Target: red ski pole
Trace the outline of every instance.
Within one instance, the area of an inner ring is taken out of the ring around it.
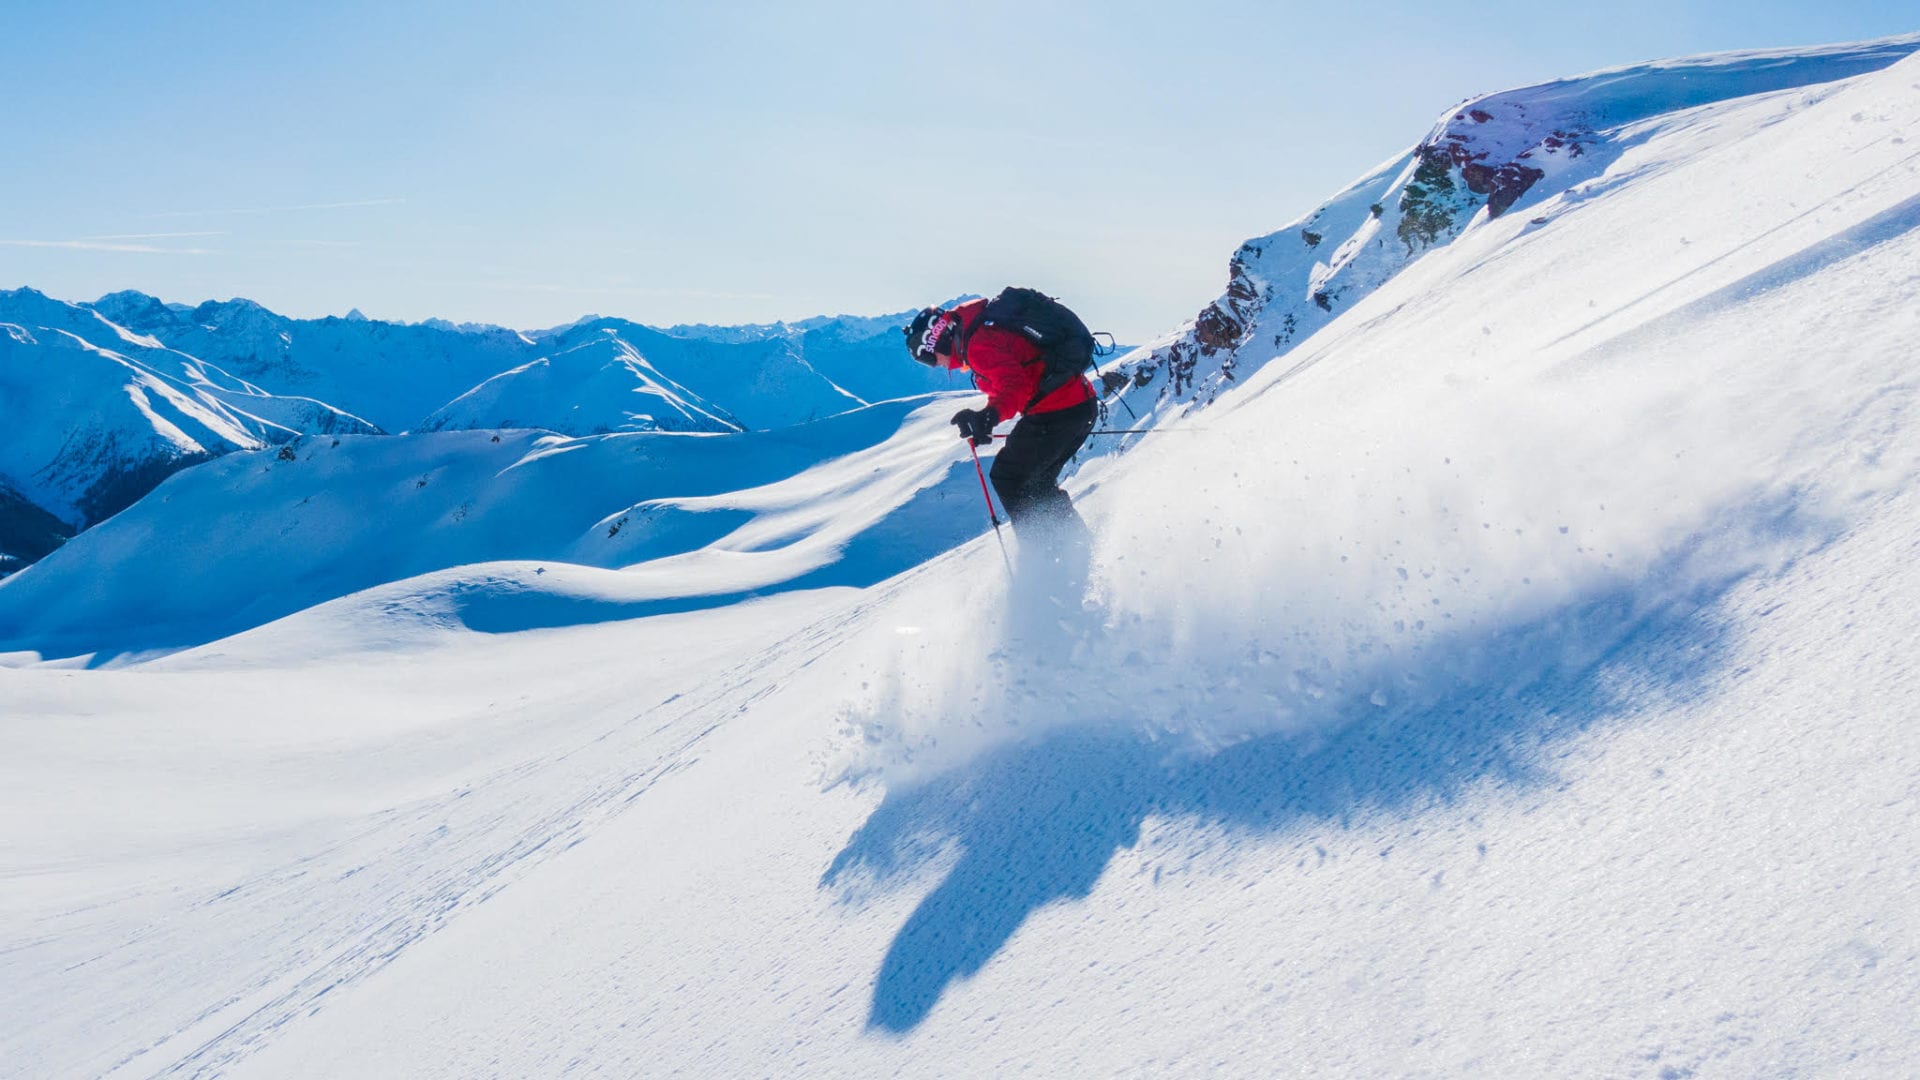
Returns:
[[[994,530],[1009,572],[1012,572],[1010,557],[1007,553],[1000,527],[1001,523],[995,510],[974,441],[967,439],[982,489]]]

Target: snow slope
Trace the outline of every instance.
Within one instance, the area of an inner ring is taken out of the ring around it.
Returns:
[[[11,1075],[1002,1075],[1902,1076],[1920,1071],[1920,743],[1915,714],[1920,455],[1912,343],[1920,333],[1920,58],[1884,69],[1651,114],[1596,175],[1437,245],[1193,417],[1083,468],[1072,482],[1092,535],[981,537],[867,588],[809,590],[646,618],[599,622],[637,568],[458,566],[330,602],[201,648],[105,670],[1,666],[0,918],[0,1060]],[[892,461],[849,453],[761,490],[679,499],[630,542],[720,564],[832,518],[814,503]],[[550,596],[580,616],[487,627],[457,602],[506,577],[524,602]],[[2,598],[75,548],[1,585]],[[949,441],[926,457],[971,469]]]

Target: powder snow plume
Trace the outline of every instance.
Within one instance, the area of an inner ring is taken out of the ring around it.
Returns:
[[[1071,484],[1096,539],[1044,560],[1015,529],[1009,568],[990,538],[960,553],[965,572],[900,584],[897,640],[878,646],[847,713],[854,738],[838,772],[907,784],[961,764],[986,748],[1067,725],[1161,741],[1176,758],[1282,731],[1313,739],[1364,716],[1418,716],[1477,688],[1583,676],[1634,685],[1635,673],[1606,669],[1610,654],[1655,623],[1700,610],[1746,574],[1781,566],[1832,537],[1860,496],[1908,484],[1916,454],[1892,435],[1912,393],[1884,327],[1908,322],[1917,206],[1902,183],[1913,162],[1881,129],[1897,114],[1870,83],[1759,95],[1677,114],[1651,129],[1614,167],[1641,179],[1621,186],[1610,172],[1530,209],[1528,218],[1481,219],[1458,241],[1434,252],[1212,408],[1157,430],[1132,455],[1090,463]],[[1886,157],[1891,168],[1818,172],[1780,184],[1813,137],[1838,154]],[[1778,227],[1743,211],[1754,200],[1799,200],[1806,228]],[[1753,129],[1734,163],[1712,150],[1733,124]],[[1569,250],[1641,270],[1600,277]],[[1739,251],[1744,271],[1721,265]]]

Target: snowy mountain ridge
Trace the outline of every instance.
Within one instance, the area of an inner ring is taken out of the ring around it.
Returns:
[[[1857,44],[1723,53],[1621,67],[1470,99],[1451,110],[1412,148],[1384,162],[1315,210],[1266,236],[1248,241],[1232,256],[1226,292],[1177,333],[1131,354],[1115,366],[1114,386],[1126,386],[1127,398],[1168,415],[1211,399],[1329,324],[1425,253],[1511,211],[1535,216],[1542,202],[1587,199],[1612,182],[1606,171],[1622,154],[1648,137],[1643,121],[1739,97],[1794,89],[1884,68],[1920,49],[1920,34]]]
[[[299,395],[333,403],[392,432],[410,430],[426,416],[495,376],[613,332],[672,382],[698,385],[724,409],[757,419],[748,426],[773,427],[880,400],[939,388],[925,373],[897,364],[898,333],[911,313],[879,316],[832,316],[764,326],[657,330],[628,320],[592,315],[552,329],[527,331],[435,320],[408,324],[362,318],[297,319],[281,316],[250,300],[209,301],[189,309],[128,289],[87,304],[65,305],[25,289],[0,293],[0,315],[56,305],[97,313],[100,332],[183,354],[276,395]],[[837,379],[811,373],[816,363],[832,368]],[[69,328],[78,316],[70,314],[61,323]]]
[[[9,435],[0,445],[0,480],[14,496],[61,523],[61,536],[89,526],[128,506],[171,471],[229,452],[282,442],[299,433],[369,432],[372,426],[315,400],[267,395],[217,369],[85,310],[24,291],[7,296],[6,314],[17,321],[0,321],[0,419]],[[36,558],[46,550],[45,541],[0,548],[15,560]]]
[[[611,328],[604,328],[602,338],[583,341],[490,378],[423,419],[415,431],[542,428],[580,435],[596,435],[625,430],[730,432],[744,429],[721,410],[669,380]]]

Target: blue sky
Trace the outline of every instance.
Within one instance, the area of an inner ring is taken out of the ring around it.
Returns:
[[[1098,325],[1136,342],[1177,326],[1222,290],[1232,249],[1306,211],[1369,167],[1415,142],[1440,114],[1467,96],[1620,64],[1700,52],[1855,40],[1920,30],[1909,3],[1639,2],[1551,6],[1494,0],[1468,7],[1387,1],[1359,10],[1328,3],[881,4],[415,3],[14,3],[7,4],[0,68],[7,167],[0,170],[0,287],[31,286],[69,300],[135,287],[180,302],[245,295],[289,314],[478,320],[535,328],[597,311],[652,323],[769,321],[825,313],[883,313],[1017,282],[1056,292]]]

